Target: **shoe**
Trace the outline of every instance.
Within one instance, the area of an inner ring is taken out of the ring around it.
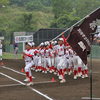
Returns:
[[[38,72],[38,70],[35,70],[35,72]]]
[[[51,71],[54,72],[54,70]]]
[[[33,67],[30,69],[33,70]]]
[[[88,76],[89,75],[85,74],[85,77],[88,78]]]
[[[59,79],[63,79],[63,76],[61,75],[60,74]]]
[[[67,72],[64,72],[64,74],[67,74]]]
[[[47,71],[45,71],[45,74],[47,74]]]
[[[82,76],[83,80],[85,78],[83,74]]]
[[[81,73],[78,73],[77,77],[81,77]]]
[[[47,68],[47,71],[49,71],[49,68]]]
[[[44,73],[44,71],[41,72]]]
[[[26,79],[25,78],[24,82],[29,82],[30,80],[27,76]]]
[[[59,73],[56,75],[59,76]]]
[[[40,72],[43,70],[39,69],[39,73]]]
[[[61,83],[65,83],[66,81],[67,80],[63,79],[59,82]]]
[[[71,75],[71,72],[69,72],[68,75]]]
[[[54,71],[54,75],[57,75],[56,71],[55,73]]]
[[[52,71],[49,71],[49,73],[52,73]]]
[[[74,75],[74,79],[77,79],[77,77],[78,76]]]
[[[30,82],[26,85],[28,86],[33,85],[33,82]]]

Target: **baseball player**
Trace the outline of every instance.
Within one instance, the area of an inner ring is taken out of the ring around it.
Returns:
[[[2,60],[2,41],[0,39],[0,60]]]
[[[69,44],[67,42],[66,46],[65,57],[66,57],[65,64],[64,74],[67,74],[66,70],[69,64],[69,50],[68,46]]]
[[[51,68],[51,60],[50,59],[51,55],[50,51],[52,50],[48,47],[50,47],[49,44],[50,46],[49,42],[45,42],[46,47],[44,51],[44,63],[45,73],[47,73],[47,66],[49,66],[49,72],[52,73]]]
[[[32,42],[32,46],[31,51],[33,55],[35,51],[35,44],[36,43]],[[33,59],[34,65],[31,67],[31,71],[32,69],[34,72],[35,68],[35,54]]]
[[[26,44],[26,50],[23,52],[23,58],[25,60],[25,72],[26,72],[26,79],[24,80],[25,82],[29,82],[27,85],[27,86],[33,85],[33,81],[32,80],[31,68],[33,64],[33,60],[32,60],[33,55],[32,55],[31,47],[32,47],[32,44],[31,43],[28,43]],[[30,81],[30,82],[29,81]]]
[[[36,71],[41,71],[42,70],[41,61],[41,52],[40,45],[36,47],[38,48],[35,50],[35,55],[36,55],[35,59],[36,65],[36,70],[34,71],[38,72]]]
[[[69,44],[69,50],[68,48],[69,54],[69,65],[68,69],[69,71],[68,75],[71,75],[72,71],[71,71],[73,64],[73,50],[71,46]]]
[[[64,38],[59,38],[58,41],[57,51],[58,57],[57,58],[58,62],[57,67],[59,75],[59,79],[63,79],[59,82],[62,83],[66,82],[66,81],[64,77],[64,73],[65,63],[65,55],[64,57],[65,51],[64,53],[65,49],[66,41],[64,36],[64,32],[62,32],[62,37]]]

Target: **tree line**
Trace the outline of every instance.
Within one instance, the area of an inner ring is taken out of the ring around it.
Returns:
[[[94,10],[99,7],[100,3],[100,0],[0,0],[0,32],[4,32],[8,33],[16,31],[35,31],[39,28],[43,27],[44,28],[67,28],[69,27],[81,19]],[[41,15],[42,17],[44,13],[47,14],[47,16],[45,14],[45,18],[43,19],[41,19]],[[44,25],[48,27],[39,26],[42,23],[47,23]],[[48,17],[48,21],[47,19],[46,21],[50,24],[47,26],[46,24],[48,23],[44,22],[47,17]],[[50,14],[53,15],[52,18],[50,16]],[[52,19],[52,21],[50,20],[49,19]]]

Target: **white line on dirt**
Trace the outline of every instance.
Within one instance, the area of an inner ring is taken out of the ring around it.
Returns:
[[[20,81],[9,76],[5,74],[0,72],[0,74],[6,77],[19,83],[23,85],[27,85],[26,84]]]
[[[3,66],[2,67],[4,68],[12,71],[19,74],[27,76],[26,75],[26,74],[20,72],[10,68]],[[31,77],[34,78],[36,77]]]
[[[7,85],[0,85],[0,87],[4,87],[13,86],[18,86],[23,84],[9,84]]]
[[[82,97],[82,99],[86,99],[86,100],[91,98],[89,97]],[[92,98],[92,100],[100,100],[100,98]]]
[[[53,100],[53,99],[42,93],[35,89],[31,87],[29,87],[31,90],[39,94],[49,100]],[[26,84],[20,81],[9,76],[5,74],[0,72],[0,74],[6,77],[19,83],[23,85],[27,85]]]
[[[97,74],[100,73],[99,71],[93,71],[92,73],[96,74],[97,72]],[[90,73],[89,71],[88,73]]]

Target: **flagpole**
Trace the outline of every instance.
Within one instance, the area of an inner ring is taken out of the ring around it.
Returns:
[[[76,23],[69,28],[64,31],[64,33],[68,31],[68,29],[69,31],[71,27],[72,28],[83,20],[93,13],[97,10],[100,9],[100,7],[97,8],[97,9],[92,12],[88,15],[86,16]],[[52,41],[56,39],[62,35],[62,33],[58,35],[58,36],[51,40]]]
[[[90,34],[90,36],[91,48],[90,61],[90,100],[92,100],[92,35],[94,34]]]

